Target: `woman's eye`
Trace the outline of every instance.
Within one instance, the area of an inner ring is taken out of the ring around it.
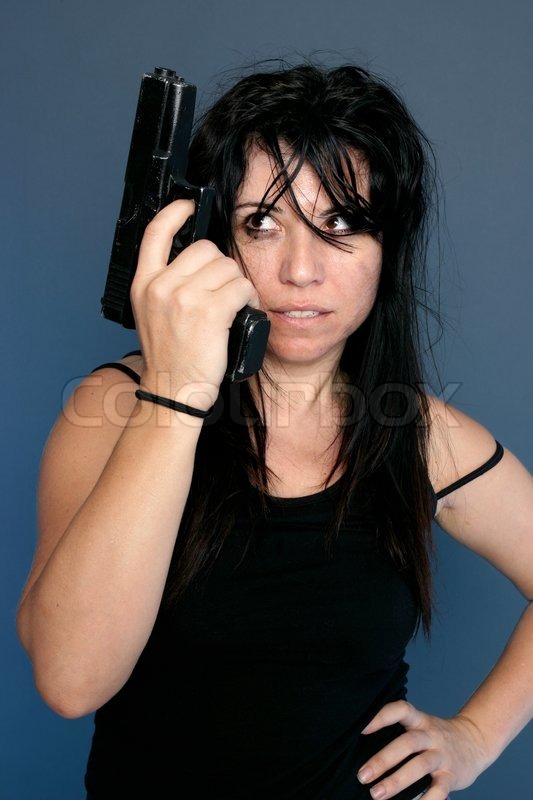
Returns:
[[[325,226],[328,233],[347,235],[354,232],[354,227],[353,223],[348,216],[344,216],[337,214],[328,219]]]
[[[258,212],[249,216],[245,221],[245,226],[248,231],[253,234],[262,233],[272,231],[277,229],[277,225],[270,215]]]

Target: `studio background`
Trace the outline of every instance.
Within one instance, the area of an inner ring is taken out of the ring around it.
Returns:
[[[533,396],[531,300],[533,296],[531,238],[533,125],[531,96],[533,8],[530,0],[461,0],[282,1],[254,4],[237,0],[161,0],[156,4],[107,0],[22,0],[4,5],[0,30],[3,95],[1,120],[2,276],[1,307],[3,386],[1,616],[0,797],[10,800],[83,800],[82,781],[92,728],[92,717],[74,721],[58,718],[42,703],[33,686],[30,665],[14,634],[15,609],[35,545],[35,495],[40,452],[61,406],[63,391],[100,362],[117,358],[136,345],[135,335],[100,317],[100,303],[123,186],[124,172],[141,75],[157,66],[172,67],[199,88],[198,109],[212,98],[220,71],[236,69],[255,59],[324,51],[324,61],[354,60],[388,78],[399,90],[436,148],[446,205],[441,236],[441,299],[446,325],[444,345],[439,347],[442,384],[457,388],[451,402],[484,424],[533,471],[531,411]],[[432,714],[453,715],[494,663],[525,604],[513,587],[492,568],[436,531],[438,606],[431,644],[418,640],[410,649],[410,699]],[[467,800],[530,797],[533,726],[529,726],[477,783],[459,795]]]

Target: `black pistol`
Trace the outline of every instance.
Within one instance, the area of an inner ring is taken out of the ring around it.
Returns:
[[[194,241],[206,237],[214,195],[213,188],[192,186],[185,179],[189,145],[195,108],[196,86],[185,82],[173,69],[155,68],[154,72],[143,74],[126,169],[124,191],[118,220],[116,226],[105,288],[101,303],[102,315],[126,328],[134,328],[135,324],[130,298],[130,291],[137,264],[140,245],[146,225],[168,203],[179,198],[194,199],[195,210],[191,219],[175,237],[172,256]],[[227,380],[234,382],[248,378],[260,369],[265,352],[270,326],[267,315],[247,305],[237,314],[229,333]]]

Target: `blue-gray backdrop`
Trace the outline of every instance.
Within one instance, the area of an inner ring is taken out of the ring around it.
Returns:
[[[0,733],[0,795],[7,800],[80,800],[85,759],[91,733],[91,718],[68,722],[49,711],[33,689],[30,666],[15,637],[14,612],[35,544],[35,493],[40,451],[60,407],[63,387],[104,360],[121,355],[135,344],[134,335],[99,317],[99,305],[120,198],[140,75],[158,65],[174,67],[199,87],[200,104],[210,99],[218,72],[261,58],[317,50],[336,50],[336,60],[355,59],[388,77],[400,90],[437,149],[446,202],[442,248],[442,303],[448,323],[444,348],[440,350],[442,383],[459,384],[452,402],[483,423],[532,470],[533,464],[531,409],[533,398],[531,315],[532,104],[531,98],[533,6],[529,0],[328,0],[248,2],[241,0],[128,0],[22,0],[4,5],[0,30],[3,95],[1,122],[2,275],[3,409],[1,604],[2,662]],[[416,641],[411,648],[410,698],[432,713],[453,714],[493,664],[525,603],[507,581],[482,561],[438,533],[438,613],[431,645]],[[530,726],[463,797],[473,800],[530,797],[533,731]]]

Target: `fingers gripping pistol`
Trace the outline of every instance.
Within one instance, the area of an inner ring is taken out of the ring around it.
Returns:
[[[116,227],[102,304],[102,316],[127,328],[135,328],[130,298],[130,290],[137,264],[140,245],[146,225],[168,203],[179,198],[193,199],[195,206],[194,215],[174,239],[172,257],[193,241],[206,237],[214,195],[213,188],[192,186],[185,179],[188,151],[193,121],[196,95],[196,86],[187,83],[171,69],[156,68],[153,73],[143,75],[126,169],[124,193]],[[246,306],[237,314],[229,333],[227,381],[242,381],[257,372],[262,364],[270,327],[270,322],[262,311]]]

